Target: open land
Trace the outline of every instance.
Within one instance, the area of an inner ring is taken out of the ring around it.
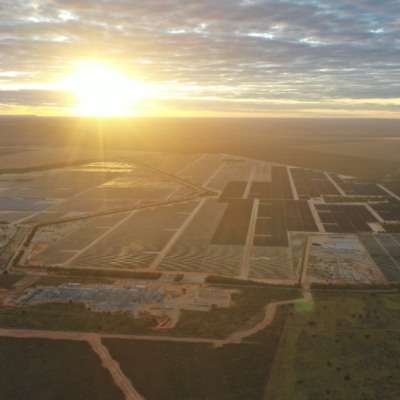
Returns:
[[[1,386],[0,399],[5,400],[17,399],[48,400],[58,399],[62,400],[107,399],[123,400],[124,396],[121,390],[115,386],[109,373],[101,364],[100,360],[87,343],[83,342],[63,340],[50,340],[35,338],[27,339],[4,337],[0,337],[0,352],[2,359],[0,370],[0,382]]]
[[[358,398],[353,388],[360,384],[366,387],[359,398],[374,399],[381,392],[389,399],[399,388],[395,368],[397,333],[397,290],[400,278],[400,160],[394,156],[384,157],[389,142],[398,143],[400,126],[396,120],[220,120],[125,120],[12,118],[0,122],[0,260],[0,335],[34,347],[35,342],[53,354],[53,342],[66,349],[70,340],[89,349],[76,352],[83,357],[97,355],[93,373],[103,365],[111,386],[103,389],[122,393],[108,398],[147,399],[227,399]],[[58,386],[56,378],[38,398],[50,398]],[[19,390],[19,376],[12,376],[10,390]],[[68,360],[59,366],[70,377]],[[28,371],[27,384],[38,377]],[[9,371],[18,370],[19,357]],[[364,363],[371,364],[363,372],[359,371]],[[372,368],[382,362],[379,373]],[[350,360],[339,355],[351,353]],[[88,393],[86,398],[102,398]]]
[[[399,311],[400,294],[366,293],[361,295],[338,293],[316,293],[314,297],[313,307],[306,309],[300,305],[292,307],[289,313],[269,386],[268,398],[277,399],[336,399],[349,398],[357,400],[390,399],[396,398],[400,392],[399,357],[400,324]]]
[[[367,140],[349,141],[337,143],[323,144],[301,146],[301,148],[305,150],[318,151],[323,153],[338,154],[359,157],[365,157],[373,159],[381,160],[400,161],[400,142],[397,138],[390,137],[386,138],[381,138],[378,140]]]

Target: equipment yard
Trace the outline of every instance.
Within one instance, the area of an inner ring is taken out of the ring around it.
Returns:
[[[20,305],[29,305],[45,303],[69,302],[82,303],[90,310],[101,312],[110,312],[117,313],[130,312],[133,318],[141,318],[158,321],[158,328],[172,328],[178,322],[181,310],[187,310],[207,312],[213,307],[218,308],[226,308],[231,306],[231,295],[236,290],[220,289],[191,285],[152,284],[131,286],[110,285],[104,286],[100,285],[84,286],[74,283],[70,283],[54,287],[38,287],[33,289],[14,302]]]
[[[357,236],[351,235],[313,235],[311,238],[311,252],[308,265],[308,272],[310,281],[340,283],[363,283],[386,282],[384,275],[375,264],[364,247],[359,240]]]

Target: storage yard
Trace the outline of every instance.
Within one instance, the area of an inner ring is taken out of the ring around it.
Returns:
[[[185,285],[161,284],[145,284],[132,286],[122,285],[100,285],[82,286],[76,283],[68,283],[56,287],[40,286],[31,290],[16,300],[16,304],[23,306],[45,303],[82,303],[89,309],[96,312],[106,312],[119,313],[130,312],[133,318],[139,318],[157,321],[159,329],[170,329],[177,323],[182,310],[188,310],[206,312],[210,311],[212,307],[217,308],[228,308],[231,304],[231,295],[235,290],[211,288],[196,284]]]
[[[311,280],[336,283],[342,283],[346,282],[351,283],[362,283],[385,282],[386,280],[380,270],[376,266],[366,250],[359,240],[357,236],[351,235],[313,235],[311,238],[311,252],[308,266],[310,279]]]
[[[77,166],[16,174],[3,175],[0,186],[2,232],[10,232],[20,227],[32,231],[16,263],[20,269],[56,267],[69,268],[182,273],[188,277],[213,275],[270,282],[296,283],[299,279],[306,235],[342,234],[359,236],[361,241],[348,267],[333,267],[332,254],[321,249],[312,248],[310,270],[316,280],[342,282],[399,281],[400,277],[399,255],[400,243],[396,235],[385,234],[384,224],[400,225],[400,200],[398,187],[359,182],[355,178],[223,154],[182,155],[158,153],[133,152],[113,161],[88,163]],[[384,274],[359,272],[356,254],[365,254],[372,269],[380,269]],[[3,247],[6,241],[8,234],[3,234]]]

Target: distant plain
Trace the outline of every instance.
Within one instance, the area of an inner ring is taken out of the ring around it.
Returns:
[[[261,118],[255,119],[227,118],[94,118],[15,118],[0,118],[0,142],[2,147],[8,147],[8,151],[31,150],[31,153],[19,153],[18,158],[21,162],[17,165],[1,163],[0,167],[4,172],[16,168],[36,167],[47,164],[71,164],[83,159],[98,160],[112,155],[113,150],[133,150],[170,152],[183,154],[204,153],[229,153],[264,160],[340,173],[378,181],[391,174],[391,179],[400,180],[400,161],[397,154],[398,143],[388,139],[398,139],[400,135],[400,119],[295,119]],[[36,147],[57,147],[58,157],[50,150],[46,154],[35,156],[32,151]]]

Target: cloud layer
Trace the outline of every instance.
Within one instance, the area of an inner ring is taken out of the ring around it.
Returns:
[[[63,108],[71,100],[62,94],[50,94],[45,91],[56,89],[54,85],[74,68],[76,62],[93,59],[110,61],[132,78],[164,87],[162,95],[142,107],[184,110],[190,112],[215,112],[304,115],[322,112],[393,115],[400,110],[400,2],[396,0],[160,0],[85,0],[35,0],[0,0],[0,104],[11,105]]]

